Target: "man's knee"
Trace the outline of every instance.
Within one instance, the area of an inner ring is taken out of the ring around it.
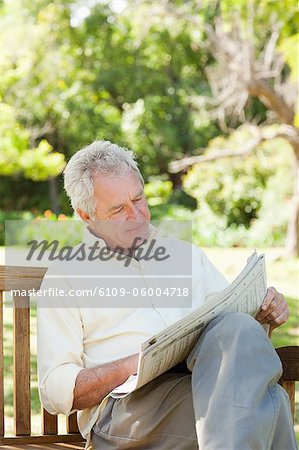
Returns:
[[[206,350],[210,353],[211,349],[213,349],[213,353],[224,351],[227,353],[230,349],[234,351],[238,348],[242,349],[242,354],[246,354],[246,348],[251,351],[255,346],[255,344],[260,347],[268,346],[272,347],[272,346],[262,326],[253,318],[246,314],[237,312],[235,313],[231,313],[221,314],[211,321],[205,329],[190,354],[189,360],[201,351]]]
[[[237,312],[233,313],[230,313],[218,316],[217,318],[211,321],[207,328],[207,332],[210,330],[214,330],[218,334],[225,336],[231,336],[235,337],[239,335],[249,334],[254,333],[260,333],[264,334],[264,331],[260,324],[252,317],[244,313]]]
[[[255,334],[255,327],[261,327],[255,319],[248,315],[243,313],[228,313],[224,314],[222,313],[210,322],[205,329],[189,355],[187,361],[187,367],[192,370],[195,362],[200,351],[203,356],[203,352],[211,353],[211,349],[213,349],[213,354],[221,352],[225,349],[226,353],[230,349],[232,349],[232,343],[248,341],[248,337],[252,334]]]
[[[225,354],[226,360],[238,361],[238,365],[246,367],[253,362],[257,367],[267,365],[271,366],[271,371],[276,374],[281,375],[282,369],[281,362],[262,326],[255,319],[248,315],[243,313],[230,313],[219,316],[209,323],[199,340],[191,352],[187,360],[188,369],[192,371],[196,361],[214,358],[214,361],[222,361]]]
[[[281,362],[274,348],[265,331],[259,322],[247,314],[238,312],[226,314],[217,318],[214,324],[212,322],[207,326],[211,328],[203,337],[206,341],[208,348],[212,345],[218,347],[220,352],[224,351],[227,354],[230,350],[235,353],[238,353],[239,357],[244,359],[251,358],[257,359],[260,355],[263,358],[270,358],[272,362],[276,361],[277,370],[281,370]]]

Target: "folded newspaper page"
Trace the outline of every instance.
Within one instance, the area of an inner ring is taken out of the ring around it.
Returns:
[[[260,309],[267,290],[265,262],[264,254],[260,255],[255,251],[248,259],[245,267],[235,280],[222,291],[212,294],[207,297],[204,305],[188,314],[167,328],[152,337],[142,344],[139,358],[137,375],[132,376],[123,384],[114,389],[111,394],[114,398],[122,397],[139,388],[186,359],[197,341],[203,330],[211,320],[221,313],[242,312],[255,317]]]

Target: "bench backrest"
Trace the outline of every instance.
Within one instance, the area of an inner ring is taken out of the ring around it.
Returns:
[[[40,436],[31,436],[31,398],[30,375],[30,300],[29,296],[13,296],[13,302],[14,306],[13,311],[13,392],[14,426],[14,437],[9,436],[5,436],[4,391],[4,368],[3,335],[4,326],[3,321],[3,292],[18,289],[24,290],[39,289],[43,277],[47,269],[45,268],[38,268],[6,266],[0,266],[0,444],[30,443],[59,442],[72,442],[83,441],[77,426],[76,414],[75,413],[66,418],[66,426],[67,434],[61,435],[58,434],[58,421],[57,416],[50,414],[41,407],[41,418],[42,420]]]

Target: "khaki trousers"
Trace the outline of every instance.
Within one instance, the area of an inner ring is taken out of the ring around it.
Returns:
[[[282,373],[281,363],[271,343],[260,324],[254,319],[247,315],[238,312],[215,318],[206,328],[187,359],[188,370],[168,371],[138,390],[121,399],[110,398],[104,410],[92,431],[92,447],[97,450],[122,450],[126,449],[155,450],[293,450],[298,448],[293,428],[288,395],[277,383]]]

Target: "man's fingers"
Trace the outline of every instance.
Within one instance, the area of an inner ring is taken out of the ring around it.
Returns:
[[[272,321],[270,322],[270,326],[272,330],[277,327],[281,325],[287,321],[289,313],[287,308],[286,310],[283,311],[283,313]]]
[[[265,313],[267,313],[267,315],[261,318],[260,321],[262,323],[269,323],[279,317],[284,311],[286,307],[286,304],[282,302],[274,309],[269,308]]]
[[[272,329],[273,329],[281,325],[286,322],[289,316],[289,311],[287,303],[284,301],[279,307],[279,308],[268,315],[265,319],[259,322],[263,324],[266,323],[270,324]]]
[[[270,324],[272,330],[277,327],[286,322],[288,318],[288,307],[283,295],[276,291],[275,287],[269,287],[265,296],[261,309],[255,318],[262,324]]]
[[[262,308],[262,310],[267,310],[269,307],[272,301],[277,293],[276,289],[273,287],[269,287],[267,290],[267,292],[263,301]]]
[[[264,318],[266,317],[273,311],[278,307],[278,302],[274,300],[273,300],[266,310],[261,310],[257,316],[256,315],[256,319],[260,321],[265,319]]]
[[[284,302],[284,298],[282,294],[278,293],[275,289],[275,288],[270,287],[272,288],[268,288],[268,290],[262,305],[262,309],[261,310],[256,317],[257,320],[260,321],[264,319],[266,317],[273,311],[283,302]]]

